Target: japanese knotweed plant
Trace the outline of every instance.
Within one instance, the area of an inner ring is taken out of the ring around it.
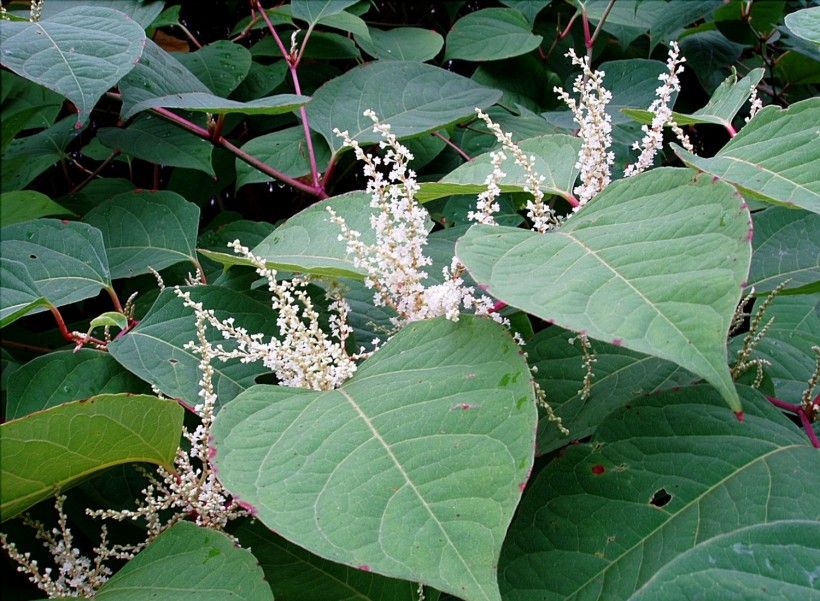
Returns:
[[[50,597],[365,600],[687,599],[715,590],[735,601],[768,594],[801,600],[815,593],[819,512],[811,483],[817,471],[818,216],[820,209],[820,106],[812,86],[818,11],[802,2],[488,2],[416,11],[402,4],[315,1],[226,3],[215,10],[230,34],[211,28],[217,15],[186,0],[44,2],[5,2],[0,9],[2,83],[0,312],[3,410],[0,497],[4,549],[22,578],[3,578],[3,594]]]

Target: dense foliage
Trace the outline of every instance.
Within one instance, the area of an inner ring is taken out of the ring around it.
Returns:
[[[5,3],[0,23],[2,99],[0,310],[3,409],[1,494],[4,598],[81,596],[102,599],[382,600],[691,599],[808,599],[820,594],[820,506],[817,502],[820,346],[820,8],[805,0],[519,0],[409,3],[374,0],[294,0],[276,5],[256,0],[39,0]]]

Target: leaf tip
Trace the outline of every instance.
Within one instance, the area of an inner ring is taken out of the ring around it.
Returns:
[[[356,569],[366,572],[370,572],[372,571],[369,565],[365,564],[361,564],[356,566]]]
[[[604,466],[600,464],[597,464],[592,466],[591,471],[593,474],[598,475],[604,474],[606,470]]]
[[[734,414],[738,422],[743,423],[745,419],[745,415],[743,410],[738,410],[740,411],[735,411]]]

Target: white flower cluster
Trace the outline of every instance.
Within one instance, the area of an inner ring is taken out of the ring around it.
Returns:
[[[581,185],[573,189],[579,202],[576,211],[606,187],[611,182],[611,168],[614,161],[614,154],[609,149],[612,143],[611,131],[612,131],[611,119],[606,110],[606,106],[612,99],[612,95],[603,85],[604,72],[591,69],[588,57],[579,58],[571,48],[565,56],[569,57],[574,65],[581,67],[582,73],[577,76],[573,84],[573,91],[580,96],[577,101],[560,87],[555,87],[554,92],[558,94],[572,112],[579,129],[578,135],[583,142],[576,165],[580,172]]]
[[[532,199],[527,201],[527,216],[531,221],[533,230],[543,233],[557,225],[559,221],[550,207],[543,202],[544,194],[540,186],[545,178],[537,173],[534,167],[535,157],[526,155],[517,144],[513,142],[511,134],[503,131],[499,125],[493,122],[488,115],[476,107],[476,112],[506,151],[512,155],[515,163],[524,169],[526,178],[524,191],[532,195]],[[501,161],[507,158],[503,152],[490,153],[493,170],[485,181],[488,187],[486,192],[478,195],[477,212],[468,213],[468,218],[484,223],[495,223],[485,219],[499,210],[498,205],[494,201],[500,192],[497,184],[505,175],[500,169]]]
[[[492,172],[486,177],[484,182],[486,189],[477,195],[476,211],[469,211],[467,216],[469,220],[488,225],[497,225],[494,215],[500,210],[500,205],[496,202],[501,192],[499,183],[507,174],[501,170],[501,166],[507,158],[503,151],[493,151],[490,153]]]
[[[130,558],[131,553],[123,553],[115,548],[108,548],[106,528],[102,528],[100,546],[94,549],[94,560],[84,556],[78,548],[74,547],[73,535],[67,525],[67,518],[63,508],[65,496],[59,494],[55,499],[55,507],[58,517],[58,527],[48,531],[41,522],[32,520],[24,515],[23,522],[35,530],[35,539],[40,540],[53,560],[57,571],[48,566],[41,571],[37,560],[31,558],[31,552],[20,552],[14,543],[8,541],[5,534],[0,533],[0,543],[10,556],[18,565],[17,570],[28,575],[29,580],[50,598],[94,598],[97,589],[107,581],[112,572],[105,564],[106,559],[119,557]]]
[[[492,302],[482,295],[476,296],[474,288],[466,286],[462,278],[463,266],[456,260],[443,270],[444,282],[426,287],[424,282],[428,275],[424,270],[432,261],[423,253],[427,242],[427,212],[416,203],[415,195],[419,188],[415,172],[407,167],[414,155],[400,143],[387,124],[382,123],[371,109],[363,114],[373,121],[373,129],[383,137],[378,146],[386,151],[383,157],[374,156],[364,152],[356,140],[351,139],[348,132],[334,131],[364,164],[364,173],[368,179],[366,191],[371,194],[371,207],[378,209],[371,217],[371,225],[377,239],[373,245],[362,242],[360,232],[350,229],[343,218],[328,206],[332,220],[342,229],[338,240],[346,242],[348,254],[352,255],[354,264],[367,272],[365,284],[375,291],[374,304],[391,307],[399,314],[392,323],[397,327],[412,321],[441,316],[457,321],[461,308],[474,309],[477,314],[491,314]],[[380,171],[380,167],[389,169],[387,177]]]
[[[678,43],[672,40],[669,50],[667,64],[668,71],[661,74],[658,78],[663,84],[656,89],[656,98],[649,107],[649,111],[653,114],[651,125],[642,125],[644,135],[641,141],[633,143],[633,149],[642,151],[636,162],[627,166],[624,173],[625,177],[637,175],[652,166],[655,156],[661,148],[663,143],[663,128],[669,125],[687,150],[693,153],[693,148],[687,136],[672,118],[671,99],[674,92],[680,91],[680,82],[678,76],[684,69],[682,65],[686,58],[680,56]]]
[[[355,361],[345,352],[345,342],[351,330],[345,320],[350,309],[341,297],[336,298],[330,308],[336,310],[336,315],[330,320],[331,334],[325,334],[320,325],[320,316],[307,292],[307,282],[301,279],[277,280],[277,272],[267,267],[263,259],[254,255],[237,240],[228,245],[255,265],[257,273],[266,279],[272,296],[272,307],[277,313],[278,336],[264,342],[264,333],[249,334],[247,330],[236,325],[233,317],[220,321],[212,311],[191,300],[189,292],[177,291],[187,306],[193,309],[198,319],[220,332],[225,339],[236,343],[235,348],[229,350],[218,344],[211,348],[212,357],[223,360],[238,359],[246,363],[260,361],[274,373],[283,386],[317,390],[330,390],[338,387],[353,375],[356,369]],[[200,351],[205,343],[201,341],[192,347]]]
[[[747,124],[763,107],[762,100],[758,97],[757,90],[756,86],[752,86],[751,91],[750,98],[749,96],[750,110],[749,115],[744,119]]]

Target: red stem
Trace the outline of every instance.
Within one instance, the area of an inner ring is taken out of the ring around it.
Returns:
[[[584,38],[585,47],[589,50],[591,50],[593,41],[590,31],[588,16],[584,10],[582,13],[582,18]]]
[[[801,407],[798,405],[789,403],[776,398],[772,396],[766,396],[767,400],[774,405],[779,408],[786,411],[797,414]]]
[[[106,346],[106,342],[92,337],[85,337],[81,340],[74,336],[69,330],[59,310],[53,306],[49,306],[49,309],[53,316],[57,324],[59,330],[64,339],[79,346],[84,343],[89,342],[104,347]]]
[[[559,34],[558,39],[562,40],[568,35],[571,28],[581,11],[576,11],[568,23],[565,29]]]
[[[575,198],[573,194],[567,192],[567,196],[563,196],[568,203],[574,208],[580,206],[580,202]]]
[[[736,136],[737,132],[734,127],[730,124],[726,124],[725,127],[727,131],[732,138]]]
[[[815,433],[808,415],[804,409],[800,407],[797,412],[804,430],[806,433],[813,447],[820,449],[820,442]]]
[[[463,158],[468,162],[474,160],[457,145],[437,131],[433,131],[432,135],[439,138],[452,148]]]
[[[327,166],[321,183],[322,189],[327,189],[328,182],[333,174],[338,163],[336,159],[336,155],[331,157],[331,158]]]

